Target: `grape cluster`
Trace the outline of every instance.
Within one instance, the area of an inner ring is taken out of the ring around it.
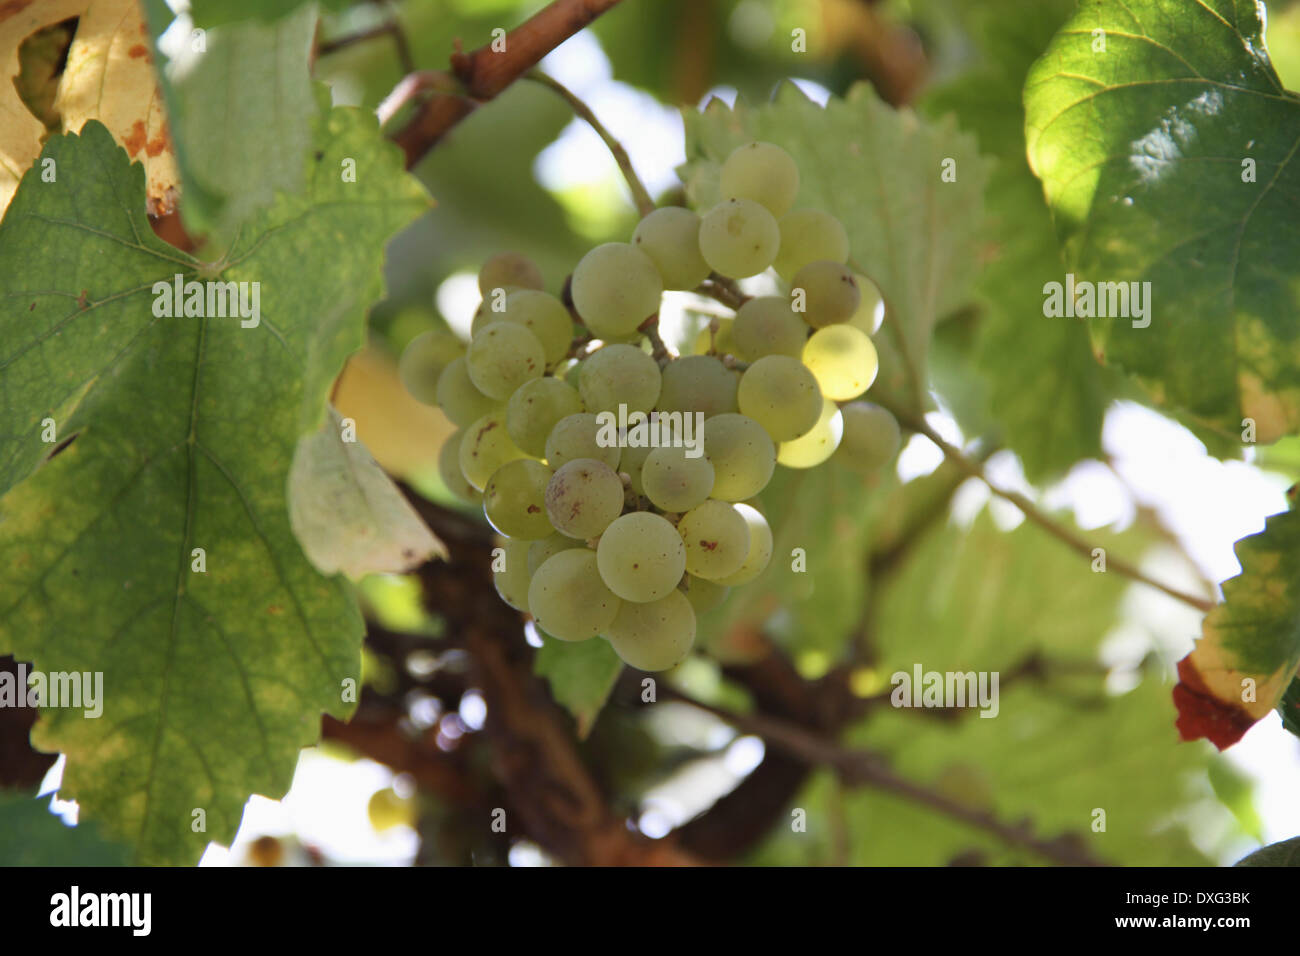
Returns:
[[[800,172],[790,154],[771,143],[753,142],[736,149],[721,167],[721,202],[702,215],[678,206],[656,209],[640,221],[629,243],[606,243],[581,258],[560,297],[546,293],[538,267],[518,253],[494,255],[478,275],[483,299],[464,350],[450,333],[429,332],[415,338],[402,355],[401,376],[415,398],[439,406],[458,427],[439,456],[442,479],[459,498],[478,502],[505,542],[493,569],[498,595],[553,637],[569,642],[604,637],[627,664],[647,672],[668,669],[682,661],[694,643],[697,614],[717,606],[732,588],[758,578],[773,556],[773,536],[758,498],[778,466],[809,469],[831,458],[868,475],[885,465],[899,449],[899,427],[887,410],[859,399],[877,376],[873,300],[864,301],[861,278],[848,269],[849,241],[842,223],[824,211],[795,208]],[[790,293],[744,299],[733,319],[711,322],[688,355],[671,355],[657,335],[657,317],[664,290],[692,290],[758,275],[772,267]],[[685,426],[668,445],[656,423],[670,419]],[[686,429],[702,420],[697,442]]]

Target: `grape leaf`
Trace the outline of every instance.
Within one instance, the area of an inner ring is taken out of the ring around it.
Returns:
[[[1047,478],[1088,457],[1101,458],[1101,421],[1114,389],[1114,374],[1097,363],[1092,354],[1084,321],[1043,316],[1041,289],[1046,282],[1062,280],[1064,269],[1046,202],[1025,158],[1023,87],[1029,68],[1076,5],[1072,0],[1014,0],[968,11],[972,17],[984,13],[978,40],[984,55],[979,69],[927,94],[923,107],[934,116],[954,112],[963,129],[977,135],[982,153],[996,157],[986,193],[992,251],[976,287],[983,307],[973,356],[976,369],[989,384],[989,400],[1005,443],[1017,453],[1031,482]]]
[[[603,637],[580,642],[564,642],[544,636],[542,646],[535,655],[534,672],[548,680],[553,698],[575,716],[579,740],[587,737],[616,682],[624,664]]]
[[[103,839],[94,823],[84,823],[73,827],[65,824],[51,812],[48,798],[35,798],[19,793],[0,791],[0,866],[71,866],[82,867],[127,865],[130,856],[125,846]]]
[[[5,648],[45,671],[103,672],[105,706],[102,719],[46,707],[32,734],[36,746],[68,755],[62,790],[110,835],[129,844],[136,862],[193,862],[209,839],[230,840],[250,792],[280,795],[289,785],[299,748],[317,739],[320,711],[346,717],[345,682],[357,680],[362,620],[345,583],[320,576],[304,558],[290,530],[285,500],[287,471],[299,434],[320,424],[330,383],[348,354],[363,344],[364,307],[382,294],[382,251],[388,237],[428,207],[423,190],[402,171],[401,157],[360,110],[335,109],[319,117],[302,195],[282,195],[250,225],[222,264],[200,264],[154,237],[144,213],[144,176],[99,123],[49,141],[44,151],[61,169],[57,183],[43,183],[35,168],[25,176],[0,232],[0,408],[22,437],[0,445],[0,479],[27,479],[0,499],[0,628]],[[170,284],[176,276],[260,284],[260,320],[254,327],[237,318],[156,315],[155,283]],[[39,421],[53,416],[64,448],[28,476],[42,452]],[[357,183],[343,182],[338,171],[342,156],[357,158]],[[206,832],[197,829],[196,809],[204,811]]]
[[[342,572],[353,581],[371,573],[404,573],[423,563],[436,553],[446,561],[449,553],[355,435],[345,439],[343,418],[331,407],[326,421],[318,431],[300,439],[292,460],[288,482],[289,517],[292,528],[308,559],[324,575]]]
[[[958,131],[950,119],[932,123],[884,104],[866,83],[855,86],[844,100],[832,98],[824,109],[806,98],[793,84],[784,84],[774,101],[752,109],[738,101],[735,111],[714,98],[702,112],[684,111],[687,162],[681,171],[692,205],[705,210],[719,200],[719,166],[734,148],[755,139],[779,144],[795,158],[802,175],[796,207],[821,209],[840,218],[849,234],[852,262],[879,287],[887,306],[886,322],[895,324],[902,356],[913,376],[916,406],[926,385],[927,355],[932,331],[939,317],[964,303],[978,264],[977,232],[981,224],[985,169],[972,137]],[[956,182],[941,181],[947,160],[954,162]]]
[[[1096,282],[1150,282],[1148,328],[1138,319],[1089,319],[1095,347],[1104,360],[1133,374],[1159,403],[1185,412],[1225,435],[1240,434],[1243,416],[1255,420],[1258,441],[1271,441],[1300,427],[1300,367],[1295,316],[1300,307],[1300,233],[1296,232],[1300,163],[1295,161],[1300,130],[1300,100],[1283,90],[1264,49],[1261,5],[1251,0],[1100,0],[1082,5],[1030,71],[1025,88],[1026,134],[1031,165],[1041,179],[1071,271]]]
[[[1287,867],[1300,866],[1300,836],[1261,848],[1238,861],[1234,866],[1249,867]]]
[[[144,163],[150,211],[157,216],[173,210],[179,186],[179,175],[161,95],[155,77],[152,40],[137,0],[92,0],[79,21],[54,106],[63,118],[63,132],[79,132],[87,120],[96,119],[105,125],[132,158]]]
[[[1300,668],[1300,569],[1294,557],[1300,552],[1300,512],[1288,511],[1268,518],[1263,532],[1241,539],[1234,548],[1243,572],[1222,584],[1223,600],[1204,619],[1201,636],[1191,653],[1178,663],[1180,682],[1173,691],[1179,714],[1177,727],[1185,740],[1205,737],[1221,749],[1231,746],[1257,721],[1279,705]]]
[[[272,21],[281,19],[303,7],[318,5],[325,10],[339,10],[347,7],[352,0],[316,0],[315,5],[304,0],[191,0],[190,13],[195,25],[206,28],[245,20]]]

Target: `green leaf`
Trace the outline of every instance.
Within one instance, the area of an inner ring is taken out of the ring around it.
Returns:
[[[1082,279],[1098,282],[1149,282],[1150,327],[1135,327],[1128,318],[1093,318],[1088,321],[1098,353],[1137,377],[1160,403],[1187,413],[1225,434],[1240,435],[1243,416],[1256,420],[1258,441],[1269,442],[1300,427],[1300,344],[1294,317],[1300,309],[1300,238],[1295,229],[1300,191],[1300,162],[1296,161],[1300,100],[1283,90],[1264,49],[1261,5],[1252,0],[1099,0],[1082,5],[1028,74],[1025,90],[1027,151],[1051,207],[1069,268]]]
[[[288,469],[299,434],[321,422],[330,385],[346,357],[363,343],[365,306],[382,294],[381,262],[386,239],[427,207],[423,192],[403,171],[397,150],[379,138],[373,117],[339,108],[317,120],[316,155],[308,155],[304,194],[281,197],[244,231],[227,264],[203,266],[154,237],[144,213],[144,176],[99,123],[49,141],[44,152],[59,168],[58,183],[42,183],[38,168],[26,175],[0,229],[0,397],[20,437],[0,445],[0,479],[27,479],[0,499],[0,630],[7,650],[46,672],[103,672],[105,707],[101,720],[47,707],[32,734],[36,746],[68,755],[62,790],[109,834],[130,844],[137,863],[194,862],[209,839],[230,840],[250,792],[280,795],[289,785],[299,748],[317,739],[321,710],[345,718],[344,681],[357,679],[362,620],[344,582],[323,578],[307,563],[290,531],[285,496]],[[260,283],[260,323],[246,328],[238,317],[157,317],[155,283],[170,284],[176,275]],[[52,415],[65,448],[27,476],[51,446],[41,442],[39,422]],[[357,183],[340,181],[342,156],[357,158]],[[205,811],[207,833],[190,829],[197,809]]]
[[[567,709],[576,718],[578,738],[583,739],[587,737],[616,682],[623,665],[610,644],[601,637],[581,642],[564,642],[545,636],[535,658],[534,670],[537,675],[546,678],[556,701]]]
[[[794,157],[803,175],[796,206],[825,210],[841,219],[850,237],[851,261],[879,287],[887,306],[886,322],[895,324],[902,357],[915,378],[914,402],[919,408],[921,391],[927,385],[927,356],[934,325],[942,315],[965,303],[978,264],[977,232],[981,224],[985,169],[971,137],[958,131],[951,119],[932,123],[884,104],[866,83],[855,86],[844,100],[832,98],[824,109],[809,100],[792,84],[785,84],[773,102],[751,109],[738,101],[734,111],[715,98],[703,112],[685,111],[687,163],[681,172],[692,204],[704,210],[719,200],[719,166],[735,147],[756,139],[779,144]],[[941,181],[945,160],[955,161],[956,182]]]
[[[1284,728],[1295,736],[1300,737],[1300,677],[1296,677],[1292,681],[1278,705],[1278,710]]]
[[[281,19],[305,6],[309,8],[319,5],[324,10],[340,10],[348,6],[351,0],[317,0],[313,3],[302,0],[190,0],[190,13],[195,25],[206,28],[241,21],[251,20],[267,22]]]
[[[33,799],[29,796],[9,791],[0,791],[0,866],[73,866],[77,867],[124,866],[129,863],[129,851],[124,845],[104,840],[93,823],[83,823],[74,827],[66,825],[49,810],[49,797]]]
[[[1238,861],[1234,866],[1249,867],[1291,867],[1300,866],[1300,836],[1261,848]]]
[[[978,137],[981,152],[996,158],[985,197],[989,212],[990,257],[977,285],[982,307],[974,356],[975,369],[989,384],[988,405],[995,409],[1004,442],[1019,455],[1029,480],[1038,481],[1065,470],[1081,459],[1101,456],[1102,418],[1115,388],[1114,376],[1093,358],[1084,321],[1042,316],[1042,288],[1046,282],[1062,280],[1064,270],[1046,202],[1025,157],[1023,86],[1031,64],[1075,7],[1073,0],[1009,0],[986,12],[978,39],[983,55],[980,68],[928,94],[923,107],[933,116],[953,112],[962,128]]]
[[[1243,572],[1222,584],[1223,600],[1204,619],[1201,636],[1191,653],[1178,664],[1180,682],[1173,694],[1179,712],[1178,727],[1185,739],[1207,738],[1222,750],[1234,743],[1258,720],[1280,705],[1300,665],[1300,512],[1288,511],[1268,518],[1263,532],[1241,539],[1234,548]]]

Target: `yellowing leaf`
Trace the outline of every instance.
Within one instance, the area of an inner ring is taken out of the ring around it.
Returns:
[[[436,553],[445,560],[449,554],[354,434],[348,440],[341,416],[331,407],[328,418],[320,430],[299,440],[288,478],[290,521],[294,533],[310,562],[328,576],[341,571],[354,581],[369,573],[402,573],[419,565]]]
[[[19,50],[22,41],[35,32],[63,20],[82,15],[88,0],[17,0],[12,2],[0,4],[0,214],[6,209],[23,174],[39,154],[46,129],[44,124],[31,113],[19,96],[13,81],[20,71]]]
[[[157,216],[172,211],[179,188],[179,173],[170,136],[162,97],[155,78],[150,34],[137,0],[92,0],[80,22],[69,55],[56,103],[67,132],[79,132],[87,120],[96,119],[105,125],[133,160],[144,163],[146,175],[146,190],[151,212]]]

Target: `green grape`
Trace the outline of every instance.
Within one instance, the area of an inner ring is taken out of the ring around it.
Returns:
[[[638,495],[644,495],[644,490],[641,480],[642,471],[645,461],[654,448],[649,446],[636,447],[624,445],[619,465],[619,471],[629,476],[631,489]]]
[[[546,365],[544,350],[536,336],[524,326],[513,323],[497,322],[488,326],[471,340],[466,357],[468,374],[475,387],[485,395],[503,402],[509,399],[513,392],[527,381],[541,377]]]
[[[674,590],[662,598],[648,603],[624,602],[604,635],[623,662],[637,670],[654,672],[671,669],[681,663],[689,653],[694,643],[696,628],[695,610],[680,591]]]
[[[625,405],[628,412],[637,411],[648,412],[654,408],[661,389],[661,374],[657,362],[649,355],[633,345],[613,344],[600,347],[582,362],[579,377],[579,391],[587,409],[593,412],[604,411],[617,412],[620,405]]]
[[[704,441],[705,453],[715,471],[715,480],[712,497],[728,501],[740,501],[756,495],[766,487],[775,469],[776,449],[772,439],[759,423],[741,414],[723,414],[705,420]]]
[[[508,462],[493,473],[484,490],[484,511],[487,518],[498,531],[513,538],[534,540],[546,537],[554,531],[547,516],[545,502],[545,493],[552,475],[551,469],[536,460],[525,458]]]
[[[780,443],[777,453],[777,463],[790,468],[810,468],[821,464],[833,454],[841,442],[844,428],[843,419],[838,406],[829,399],[824,399],[821,416],[815,426],[807,433],[794,440]]]
[[[794,276],[791,289],[794,307],[801,312],[805,321],[814,328],[821,328],[832,324],[846,322],[854,315],[860,305],[861,295],[851,270],[843,264],[826,260],[818,260],[803,266]]]
[[[751,362],[768,355],[776,354],[799,358],[807,338],[808,328],[800,315],[792,310],[790,299],[778,296],[763,296],[749,299],[737,311],[732,333],[737,356]]]
[[[500,409],[502,403],[485,395],[477,389],[469,376],[467,361],[463,356],[450,361],[439,377],[436,394],[437,403],[447,417],[456,425],[465,427],[482,417]]]
[[[854,273],[854,280],[859,289],[860,299],[858,307],[847,323],[860,329],[869,335],[874,335],[880,327],[884,313],[880,291],[873,281],[858,273]]]
[[[504,602],[517,610],[529,613],[528,597],[531,577],[527,560],[529,542],[508,537],[501,545],[502,553],[493,555],[492,568],[495,589]]]
[[[384,833],[399,826],[416,827],[420,810],[417,801],[411,797],[401,797],[391,786],[376,791],[368,800],[367,813],[372,828],[378,833]]]
[[[632,244],[643,251],[654,263],[663,281],[664,288],[671,290],[690,290],[696,288],[709,275],[710,269],[700,253],[698,241],[700,218],[696,213],[681,207],[663,207],[655,210],[641,220],[633,233]]]
[[[685,546],[685,567],[690,574],[711,580],[719,580],[740,570],[750,551],[750,531],[746,520],[734,504],[714,499],[710,499],[683,515],[678,524],[677,530]]]
[[[779,248],[780,237],[777,222],[767,208],[750,199],[733,198],[726,200],[714,207],[702,218],[699,234],[699,249],[711,269],[724,276],[742,278],[760,274],[772,264]]]
[[[793,204],[799,189],[800,179],[797,165],[789,153],[775,144],[764,142],[751,142],[734,150],[723,163],[720,174],[721,195],[725,198],[739,197],[762,203],[773,215],[779,217],[785,215]]]
[[[611,468],[602,462],[587,458],[580,458],[567,462],[556,469],[546,488],[544,500],[546,512],[552,525],[560,532],[573,538],[585,540],[599,536],[622,511],[625,495],[621,480]]]
[[[578,394],[571,386],[558,379],[548,376],[526,382],[511,395],[506,407],[506,427],[510,436],[523,451],[535,457],[545,457],[546,440],[557,423],[565,417],[582,412],[583,406]]]
[[[692,354],[698,355],[715,354],[738,354],[734,341],[733,334],[734,319],[717,318],[717,333],[711,331],[710,323],[706,323],[694,340],[692,347]]]
[[[478,275],[478,285],[480,293],[486,297],[496,288],[522,288],[539,290],[543,288],[543,280],[540,270],[529,258],[517,252],[507,252],[494,255],[485,262]]]
[[[425,331],[414,337],[404,349],[399,360],[399,375],[409,394],[423,404],[437,405],[437,385],[442,373],[450,362],[463,355],[465,351],[463,344],[454,334],[441,330]]]
[[[802,351],[802,362],[814,375],[823,396],[838,401],[846,401],[856,398],[866,391],[875,380],[878,370],[878,359],[875,347],[868,334],[853,325],[839,324],[819,329],[810,336]]]
[[[680,582],[686,566],[685,548],[676,528],[664,518],[648,512],[632,512],[615,519],[601,535],[597,550],[598,567],[603,580],[615,594],[627,601],[644,602],[657,600],[672,592]]]
[[[440,476],[444,484],[456,498],[468,503],[477,503],[481,501],[482,496],[480,491],[472,486],[465,478],[460,466],[460,446],[466,433],[464,429],[458,429],[446,438],[439,452],[438,467]]]
[[[503,411],[499,410],[483,416],[468,427],[462,439],[459,454],[460,467],[465,478],[475,489],[482,491],[495,471],[509,461],[526,457],[525,453],[511,440],[505,427]]]
[[[776,442],[790,441],[806,433],[815,426],[821,414],[823,400],[815,377],[799,360],[783,355],[769,355],[755,361],[741,378],[737,396],[740,412],[758,422]]]
[[[687,448],[670,446],[653,449],[645,459],[641,472],[641,481],[645,494],[655,506],[666,512],[684,512],[698,505],[708,498],[714,483],[714,468],[705,456],[687,457]]]
[[[508,290],[504,289],[493,290],[491,295],[483,300],[476,309],[470,325],[470,336],[471,340],[490,324],[503,320]]]
[[[553,555],[565,550],[585,547],[585,542],[568,536],[560,532],[554,532],[546,537],[530,542],[527,555],[527,561],[529,576],[534,575],[538,567]]]
[[[663,291],[663,282],[652,259],[635,246],[622,243],[606,243],[593,249],[582,258],[573,272],[570,290],[575,309],[588,329],[599,338],[631,335],[648,317],[658,312]]]
[[[707,417],[737,411],[737,397],[738,376],[717,358],[710,356],[686,356],[668,364],[662,372],[662,385],[657,405],[659,411],[701,412]]]
[[[552,429],[545,443],[545,458],[554,469],[574,459],[597,459],[612,469],[618,468],[622,450],[619,446],[616,424],[606,425],[593,413],[581,412],[566,416],[558,421]]]
[[[844,263],[849,256],[849,240],[843,224],[835,217],[819,210],[799,209],[788,212],[779,220],[780,247],[773,266],[781,277],[788,281],[806,264],[820,259]]]
[[[739,569],[731,574],[717,580],[718,584],[730,587],[746,584],[758,577],[767,567],[773,555],[774,541],[770,525],[764,516],[756,509],[744,503],[738,503],[733,506],[741,515],[748,527],[749,533],[749,545],[747,553]]]
[[[599,635],[611,625],[623,602],[604,584],[598,571],[595,552],[586,548],[562,550],[545,561],[533,575],[527,598],[530,612],[541,629],[557,639],[568,641],[583,641]]]
[[[889,411],[873,403],[860,401],[847,404],[841,407],[844,425],[843,438],[833,459],[863,474],[873,474],[893,459],[901,444],[901,435],[898,423]]]
[[[683,592],[698,616],[719,607],[730,592],[730,588],[712,581],[688,574],[686,578]]]
[[[522,325],[534,334],[542,345],[546,363],[555,364],[566,356],[572,343],[574,328],[572,318],[568,310],[559,299],[545,292],[529,289],[520,289],[509,294],[505,300],[506,309],[500,316],[502,320]]]

